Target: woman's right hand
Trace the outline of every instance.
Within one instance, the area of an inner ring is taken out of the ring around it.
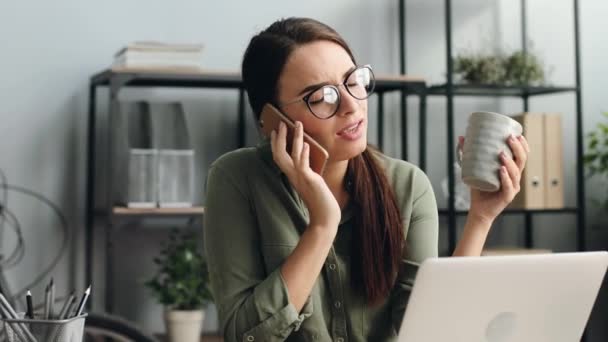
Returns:
[[[309,165],[309,155],[310,145],[303,140],[303,126],[301,122],[296,122],[296,127],[293,138],[291,156],[287,151],[287,127],[282,121],[277,132],[273,131],[271,134],[271,143],[273,158],[275,162],[287,177],[292,185],[303,200],[308,209],[310,218],[309,227],[318,227],[329,228],[337,230],[341,217],[341,209],[335,197],[322,177],[311,169]]]

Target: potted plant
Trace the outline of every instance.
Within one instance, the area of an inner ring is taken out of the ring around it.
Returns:
[[[545,74],[542,63],[536,55],[529,53],[525,53],[522,51],[516,51],[505,59],[504,62],[505,76],[504,83],[508,85],[529,86],[535,86],[543,84],[545,80]]]
[[[599,177],[604,186],[608,185],[608,122],[599,122],[594,130],[588,133],[587,138],[587,151],[584,157],[584,164],[587,169],[587,177]],[[608,196],[601,199],[596,199],[593,201],[608,213]],[[604,112],[603,114],[608,120],[608,112]],[[607,193],[606,191],[602,191],[603,195]]]
[[[152,279],[148,280],[145,284],[153,293],[159,302],[165,306],[164,316],[169,342],[199,342],[204,316],[204,307],[213,300],[208,285],[208,273],[205,261],[198,249],[194,234],[180,234],[178,230],[172,230],[168,243],[163,246],[159,257],[154,258],[154,262],[158,267],[157,272]]]
[[[505,78],[505,74],[503,58],[502,56],[467,55],[462,54],[454,58],[454,71],[458,80],[463,81],[469,84],[484,85],[488,85],[501,84]]]
[[[509,55],[500,54],[490,55],[462,53],[457,56],[453,59],[454,67],[455,79],[466,84],[485,85],[528,86],[540,85],[545,82],[545,73],[543,69],[543,65],[539,58],[533,54],[520,51],[516,51]]]

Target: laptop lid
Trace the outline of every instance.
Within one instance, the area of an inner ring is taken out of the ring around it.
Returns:
[[[565,342],[580,341],[608,265],[608,252],[581,252],[533,255],[435,258],[427,260],[420,266],[401,327],[398,342],[450,341],[455,342],[519,342],[523,341],[546,342]]]

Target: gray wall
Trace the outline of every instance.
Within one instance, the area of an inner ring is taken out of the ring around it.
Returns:
[[[204,64],[208,69],[237,70],[248,39],[277,18],[296,15],[313,17],[332,25],[350,42],[360,61],[372,64],[378,73],[398,72],[397,0],[347,0],[294,2],[276,1],[118,1],[90,2],[63,0],[48,2],[31,1],[3,2],[0,6],[0,39],[3,48],[0,69],[0,168],[5,171],[11,183],[26,186],[47,196],[61,206],[75,230],[75,239],[53,275],[62,288],[83,288],[83,220],[86,149],[87,80],[90,75],[107,67],[114,52],[123,45],[134,40],[161,40],[205,43]],[[198,201],[202,202],[207,165],[221,154],[235,147],[236,91],[151,89],[144,91],[128,90],[121,95],[125,99],[181,100],[185,102],[198,156]],[[116,261],[120,266],[115,272],[116,306],[119,312],[154,331],[161,331],[160,309],[140,285],[153,271],[151,260],[172,222],[166,222],[146,228],[125,227],[116,234]],[[491,51],[501,47],[508,51],[520,47],[519,2],[511,0],[454,0],[454,46],[457,52],[469,49]],[[561,86],[574,83],[571,0],[529,1],[529,25],[532,48],[552,70],[550,81]],[[608,109],[605,98],[608,52],[605,42],[605,18],[608,14],[608,2],[601,0],[581,1],[584,125],[587,130],[600,120],[599,111]],[[445,71],[445,54],[442,1],[409,0],[407,9],[408,69],[411,74],[422,75],[432,83],[443,82]],[[24,228],[27,255],[19,267],[8,271],[9,283],[14,290],[23,286],[42,270],[60,244],[59,224],[44,206],[20,195],[11,194],[9,206],[19,217]],[[532,99],[531,110],[564,112],[566,205],[575,204],[574,142],[574,96],[568,94]],[[447,203],[439,185],[445,176],[445,99],[435,97],[429,101],[429,141],[439,141],[429,145],[429,172],[440,207]],[[538,217],[535,236],[539,246],[564,251],[575,249],[575,221],[573,216]],[[467,112],[482,109],[513,113],[523,109],[519,100],[457,98],[456,103],[456,129],[462,133]],[[522,243],[521,218],[510,218],[498,221],[488,244]],[[396,156],[400,154],[396,96],[387,97],[386,153]],[[590,208],[588,241],[592,249],[606,249],[608,242],[605,214]],[[591,320],[592,335],[597,341],[608,335],[598,310]],[[417,116],[410,117],[411,161],[417,162]],[[100,130],[104,130],[107,92],[99,91]],[[371,99],[370,140],[375,143],[375,102]],[[1,246],[3,252],[11,248],[15,237],[6,233]],[[254,144],[257,138],[253,123],[249,119],[248,144]],[[94,294],[103,292],[103,279],[99,273],[95,279]],[[215,314],[211,313],[206,330],[216,329]],[[595,182],[588,182],[589,193],[599,195]],[[103,246],[103,229],[98,229],[97,246]],[[409,103],[411,113],[416,113],[417,99]],[[103,258],[98,254],[98,270],[102,270]],[[40,285],[32,290],[39,296],[44,286]],[[442,227],[442,249],[445,245],[446,231]],[[93,296],[95,303],[100,305],[102,296]]]

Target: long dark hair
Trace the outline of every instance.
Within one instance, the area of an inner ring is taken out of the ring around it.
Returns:
[[[352,203],[355,207],[354,228],[352,243],[352,274],[351,283],[366,296],[368,303],[375,304],[387,297],[395,281],[404,246],[404,232],[399,210],[394,194],[384,171],[381,167],[374,151],[368,146],[364,152],[349,161],[346,178],[351,186],[347,187]],[[334,42],[344,48],[356,65],[355,59],[351,50],[342,37],[329,26],[309,18],[289,18],[277,21],[252,38],[245,52],[242,67],[242,75],[244,83],[253,112],[257,120],[264,104],[277,102],[277,83],[283,68],[291,52],[300,45],[322,40]]]

